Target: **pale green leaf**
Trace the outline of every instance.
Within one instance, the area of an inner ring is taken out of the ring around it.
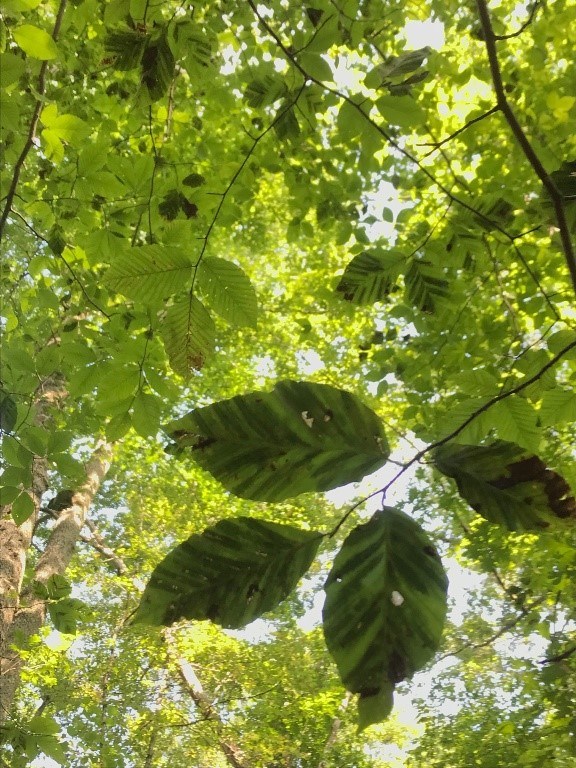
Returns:
[[[403,96],[384,96],[378,99],[376,103],[379,112],[386,121],[402,128],[409,128],[422,125],[426,119],[425,112],[411,96],[407,95]]]
[[[200,620],[208,619],[228,628],[242,627],[274,608],[293,590],[312,562],[322,537],[319,533],[246,517],[239,517],[222,521],[187,540],[172,550],[156,568],[152,574],[134,619],[135,623],[168,625],[182,618]]]
[[[237,495],[255,500],[278,501],[309,491],[323,491],[358,480],[382,466],[389,456],[389,449],[383,427],[377,415],[352,394],[327,385],[308,382],[284,381],[278,383],[272,392],[255,392],[239,396],[197,409],[168,425],[167,432],[176,442],[175,453],[187,448],[193,457],[229,490]]]
[[[197,278],[198,285],[205,295],[211,308],[232,325],[255,327],[257,323],[258,307],[256,293],[251,282],[243,270],[234,263],[220,258],[206,257],[201,261],[198,269]]]
[[[543,396],[539,412],[539,418],[543,426],[554,426],[561,423],[576,424],[576,394],[573,390],[567,389],[556,388],[546,391]]]
[[[50,60],[55,59],[58,55],[58,49],[56,43],[47,32],[33,25],[28,24],[24,24],[12,30],[15,41],[24,52],[32,58],[43,60]]]
[[[383,719],[390,713],[394,686],[409,678],[432,658],[440,643],[447,606],[447,578],[439,557],[427,535],[413,519],[396,509],[385,507],[366,523],[355,528],[348,537],[336,557],[325,586],[326,600],[323,611],[324,631],[327,646],[336,663],[342,681],[348,690],[360,696],[359,714],[361,728]]]
[[[185,251],[179,248],[159,245],[144,245],[120,251],[105,275],[105,282],[114,290],[138,301],[154,304],[160,303],[165,299],[178,293],[188,284],[192,276],[193,266]]]

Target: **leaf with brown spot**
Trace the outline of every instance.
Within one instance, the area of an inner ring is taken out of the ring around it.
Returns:
[[[472,446],[449,444],[440,447],[434,453],[434,464],[439,471],[455,480],[460,494],[472,508],[488,520],[503,525],[509,530],[527,530],[547,527],[558,518],[576,518],[576,502],[568,484],[563,477],[548,468],[540,458],[513,443],[498,441],[486,446]]]

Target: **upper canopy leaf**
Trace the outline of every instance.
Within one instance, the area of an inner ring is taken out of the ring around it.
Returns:
[[[325,586],[326,598],[323,613],[326,644],[337,665],[343,683],[351,692],[360,694],[359,715],[361,728],[384,719],[392,708],[392,694],[396,684],[410,677],[430,660],[439,645],[446,611],[447,578],[437,553],[426,534],[414,520],[396,509],[386,507],[374,515],[368,523],[356,527],[347,538],[337,556]]]
[[[167,432],[175,441],[174,452],[189,448],[194,458],[229,490],[237,495],[255,500],[278,501],[309,491],[324,491],[358,480],[382,466],[389,456],[389,448],[382,424],[374,412],[349,393],[327,385],[286,380],[277,384],[272,392],[255,392],[234,397],[193,411],[168,425]]]
[[[474,510],[490,521],[501,524],[509,530],[533,529],[546,527],[556,518],[576,517],[576,502],[566,481],[558,474],[547,468],[539,457],[513,443],[498,441],[488,446],[472,446],[449,444],[440,447],[434,453],[434,463],[442,473],[455,479],[459,492]]]
[[[195,534],[172,550],[154,570],[135,616],[134,622],[155,625],[168,625],[181,618],[200,620],[208,619],[228,628],[242,627],[274,608],[294,589],[314,558],[322,537],[316,532],[246,517],[220,521],[200,534]]]

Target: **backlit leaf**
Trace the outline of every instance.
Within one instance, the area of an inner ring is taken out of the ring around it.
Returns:
[[[255,327],[257,323],[258,307],[256,293],[251,282],[243,270],[234,263],[220,258],[210,257],[204,257],[199,266],[197,276],[198,285],[204,293],[211,308],[232,325]]]
[[[167,311],[160,328],[160,332],[172,367],[177,373],[188,378],[193,370],[198,370],[202,368],[207,357],[212,353],[215,343],[215,327],[212,318],[201,302],[193,296],[188,296],[174,303]]]
[[[366,305],[385,300],[394,286],[405,260],[400,252],[375,250],[365,251],[354,257],[347,267],[336,289],[341,294],[343,299],[357,305]]]
[[[369,522],[355,528],[345,541],[335,560],[325,586],[326,600],[323,611],[324,631],[327,646],[336,663],[343,683],[350,692],[359,694],[360,728],[385,719],[392,707],[392,693],[397,684],[409,678],[432,658],[440,642],[447,605],[447,578],[436,550],[423,530],[413,519],[396,509],[385,507],[382,511],[376,512]]]
[[[15,40],[21,49],[30,57],[41,60],[50,60],[55,59],[58,55],[58,49],[56,43],[47,32],[33,25],[25,24],[15,28],[12,32]]]
[[[358,480],[382,466],[389,456],[389,449],[382,425],[378,417],[354,395],[327,385],[308,382],[284,381],[277,384],[272,392],[255,392],[239,396],[197,409],[167,426],[167,433],[175,441],[174,452],[188,449],[194,458],[229,490],[237,495],[255,500],[278,501],[309,491],[323,491]]]
[[[144,245],[120,251],[115,257],[111,266],[105,274],[105,281],[112,289],[133,299],[147,303],[157,303],[180,292],[192,278],[193,266],[186,252],[181,248],[158,245]]]
[[[208,619],[225,627],[236,628],[244,626],[279,604],[293,590],[312,562],[322,538],[320,533],[246,517],[240,517],[222,521],[187,540],[173,549],[155,569],[149,581],[134,619],[135,623],[168,625],[181,618],[201,620]]]

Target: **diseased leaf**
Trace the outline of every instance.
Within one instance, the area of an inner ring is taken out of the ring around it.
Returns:
[[[201,302],[195,297],[189,295],[173,304],[167,311],[160,327],[160,331],[172,368],[183,377],[188,378],[193,370],[198,370],[202,368],[206,359],[213,351],[215,344],[215,327],[212,318]]]
[[[546,527],[559,518],[576,517],[576,502],[566,481],[555,472],[549,469],[539,457],[513,443],[498,441],[486,446],[471,446],[447,444],[434,451],[434,463],[439,471],[455,480],[460,493],[473,509],[486,519],[504,526],[509,530],[528,530]]]
[[[185,449],[190,451],[193,458],[228,489],[237,495],[255,500],[278,501],[309,491],[323,491],[358,480],[382,466],[389,456],[389,448],[382,425],[377,415],[352,394],[327,385],[289,380],[278,383],[272,392],[255,392],[239,396],[197,409],[167,426],[166,430],[176,444],[169,450],[178,454]]]
[[[155,304],[180,292],[192,278],[193,266],[186,252],[181,248],[158,245],[145,245],[127,249],[119,252],[105,275],[105,281],[112,289],[138,301]]]
[[[347,267],[336,289],[341,294],[343,299],[360,306],[382,301],[389,295],[395,284],[405,259],[398,251],[385,252],[378,250],[365,251],[354,257]]]
[[[235,264],[223,259],[212,257],[205,257],[198,266],[197,281],[199,286],[204,293],[212,309],[233,326],[256,327],[257,323],[258,308],[256,293],[251,282],[243,270]]]
[[[359,694],[359,719],[361,728],[384,719],[392,709],[392,694],[396,685],[411,676],[431,659],[439,646],[447,607],[447,578],[439,557],[427,535],[413,519],[396,509],[385,507],[364,524],[356,527],[347,538],[336,557],[325,586],[326,600],[323,611],[324,631],[327,646],[336,663],[343,683],[350,692]]]
[[[234,628],[242,627],[274,608],[293,590],[312,562],[322,538],[320,533],[246,517],[240,517],[222,521],[187,540],[173,549],[155,569],[148,583],[133,622],[155,625],[168,625],[182,618],[200,620],[208,619],[225,627]]]

